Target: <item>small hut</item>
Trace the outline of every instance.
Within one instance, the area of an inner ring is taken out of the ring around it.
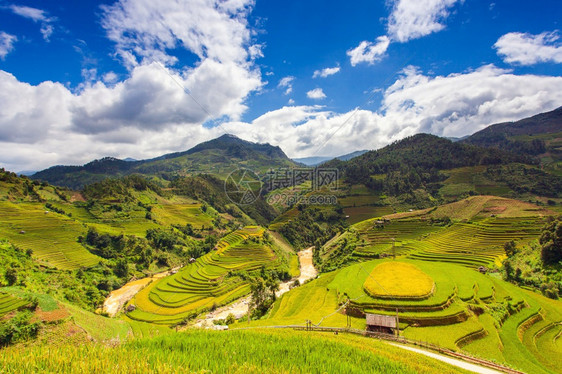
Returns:
[[[394,334],[399,331],[398,318],[397,316],[382,315],[366,313],[366,327],[367,331],[373,332],[377,332],[390,334]]]
[[[192,258],[189,259],[189,263],[191,264],[196,262],[196,259],[192,257]]]

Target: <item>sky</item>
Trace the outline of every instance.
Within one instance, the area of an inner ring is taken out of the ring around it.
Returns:
[[[450,137],[466,136],[494,123],[517,120],[562,106],[562,2],[558,0],[383,0],[379,1],[283,0],[165,0],[71,1],[67,0],[15,1],[0,0],[0,166],[12,171],[39,170],[55,165],[80,165],[105,156],[142,159],[187,149],[228,132],[249,141],[279,145],[289,157],[336,156],[363,149],[377,149],[395,141],[421,132]]]

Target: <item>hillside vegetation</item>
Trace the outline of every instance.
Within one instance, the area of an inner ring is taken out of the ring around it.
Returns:
[[[259,173],[265,174],[270,168],[291,167],[298,165],[290,160],[279,147],[249,142],[232,135],[226,134],[218,138],[200,144],[184,152],[172,153],[151,159],[138,161],[126,161],[110,157],[93,161],[82,166],[55,166],[34,174],[32,178],[56,185],[79,189],[89,184],[101,181],[109,177],[122,177],[127,175],[136,174],[161,178],[170,181],[178,177],[203,173],[210,173],[223,179],[230,173],[239,168],[247,168]]]

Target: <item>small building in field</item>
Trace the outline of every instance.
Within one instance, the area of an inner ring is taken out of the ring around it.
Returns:
[[[367,331],[374,332],[378,332],[390,334],[397,334],[399,330],[398,317],[396,316],[383,315],[366,313],[366,327]]]

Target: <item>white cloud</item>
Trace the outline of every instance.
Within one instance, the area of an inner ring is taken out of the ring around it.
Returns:
[[[284,89],[284,95],[289,95],[293,90],[293,82],[296,78],[293,76],[286,76],[280,80],[277,87],[280,88]]]
[[[326,96],[322,89],[320,88],[316,88],[307,92],[307,96],[308,98],[317,100],[326,98]]]
[[[46,12],[43,10],[26,6],[12,5],[11,4],[10,8],[14,14],[30,19],[35,22],[41,24],[40,31],[45,41],[49,41],[50,37],[54,30],[52,23],[57,19],[54,17],[48,17]]]
[[[102,78],[105,83],[111,84],[117,82],[119,77],[118,76],[117,74],[111,71],[105,73]]]
[[[562,43],[558,42],[560,38],[557,31],[546,32],[536,35],[526,33],[512,32],[504,35],[498,39],[494,46],[497,50],[498,55],[502,56],[504,61],[511,64],[532,65],[537,63],[546,62],[562,63]]]
[[[382,109],[386,119],[395,123],[401,128],[411,128],[412,132],[426,132],[447,136],[463,136],[479,130],[492,123],[520,119],[541,112],[551,110],[559,106],[562,101],[562,91],[558,90],[562,82],[562,77],[554,77],[527,75],[514,75],[511,71],[497,68],[493,65],[486,65],[474,71],[446,76],[430,77],[422,74],[415,68],[409,67],[404,70],[404,75],[385,91]]]
[[[117,53],[131,72],[131,78],[108,92],[118,92],[122,90],[129,95],[144,100],[140,105],[156,105],[159,95],[172,88],[189,99],[182,109],[173,111],[164,118],[174,123],[199,121],[226,116],[234,120],[238,119],[247,108],[244,101],[251,92],[259,91],[263,85],[260,71],[254,64],[253,59],[261,56],[262,45],[252,44],[251,33],[246,18],[253,5],[253,0],[209,0],[156,2],[149,0],[120,0],[111,6],[102,5],[103,14],[102,25],[106,30],[108,38],[115,42]],[[172,51],[182,48],[194,53],[199,59],[195,66],[170,70],[177,60]],[[112,108],[119,107],[126,111],[122,105],[130,105],[128,98],[118,95],[111,104]],[[151,72],[160,66],[162,71],[156,71],[154,76],[160,76],[161,81],[156,81],[149,75],[143,73],[148,65]],[[193,98],[187,97],[177,85],[185,87]],[[155,101],[151,102],[151,90],[155,90]],[[105,109],[95,116],[102,120]],[[139,90],[136,94],[132,89],[133,83]],[[153,65],[154,61],[167,66]],[[156,115],[150,115],[155,120],[146,120],[155,122]],[[170,108],[169,104],[161,108]]]
[[[100,82],[84,87],[81,92],[72,92],[59,83],[45,82],[35,86],[20,82],[10,73],[0,72],[0,166],[13,170],[36,170],[57,164],[80,164],[105,156],[147,158],[187,149],[202,141],[216,137],[227,131],[248,140],[279,145],[290,157],[303,157],[313,155],[339,155],[353,150],[379,148],[407,136],[422,132],[446,136],[461,136],[475,132],[492,123],[515,120],[559,107],[562,100],[562,77],[515,75],[511,71],[487,65],[476,70],[444,76],[430,76],[413,67],[408,67],[396,81],[383,92],[381,111],[358,110],[338,114],[319,106],[288,106],[266,113],[248,123],[233,120],[211,128],[201,125],[209,117],[170,77],[190,84],[196,80],[189,74],[163,69],[155,63],[134,68],[131,77],[110,87]],[[221,111],[212,102],[214,97],[211,89],[208,96],[202,96],[201,103],[216,111]],[[219,81],[227,85],[232,74],[227,70]]]
[[[290,99],[289,99],[287,104],[290,105],[294,105],[295,103],[295,102],[292,98]]]
[[[464,0],[392,0],[393,8],[388,23],[388,34],[394,40],[401,42],[405,42],[409,40],[419,38],[441,30],[445,27],[444,22],[450,13],[449,9],[458,2],[462,2]]]
[[[387,36],[381,36],[376,39],[376,43],[369,42],[367,41],[363,41],[355,48],[347,51],[347,54],[350,58],[351,65],[355,66],[360,63],[364,62],[372,64],[377,61],[381,60],[389,46],[390,40]]]
[[[14,48],[13,44],[17,41],[17,37],[15,36],[2,31],[0,31],[0,60],[4,60],[7,54],[11,52]]]
[[[428,76],[414,67],[408,67],[394,83],[383,92],[383,103],[379,112],[360,110],[343,113],[330,112],[319,106],[309,107],[285,107],[262,116],[247,124],[225,124],[225,128],[245,139],[279,145],[290,157],[303,157],[315,155],[340,155],[359,149],[376,149],[407,136],[422,132],[445,136],[463,136],[477,131],[490,124],[520,119],[559,107],[562,100],[562,92],[559,88],[562,83],[562,77],[552,77],[528,75],[515,75],[511,71],[487,65],[476,70],[444,76]]]
[[[203,60],[209,58],[223,63],[230,62],[245,64],[251,55],[258,57],[261,53],[261,46],[252,44],[246,17],[254,4],[254,0],[226,0],[163,1],[157,2],[150,0],[121,0],[112,5],[102,5],[104,16],[101,24],[106,30],[108,38],[116,43],[117,52],[128,66],[132,67],[145,60],[156,60],[168,65],[176,63],[178,59],[167,52],[179,47],[190,51]]]
[[[319,70],[317,70],[314,72],[312,77],[315,78],[320,77],[325,78],[329,76],[333,75],[339,72],[340,71],[340,67],[338,66],[330,68],[326,68]]]
[[[356,47],[347,51],[352,66],[365,62],[371,64],[381,60],[388,48],[390,42],[398,42],[403,43],[413,39],[419,38],[441,30],[446,26],[442,23],[450,14],[449,9],[458,2],[462,2],[465,0],[388,0],[392,6],[392,10],[388,20],[387,31],[387,35],[378,37],[374,43],[369,41],[363,41]]]

